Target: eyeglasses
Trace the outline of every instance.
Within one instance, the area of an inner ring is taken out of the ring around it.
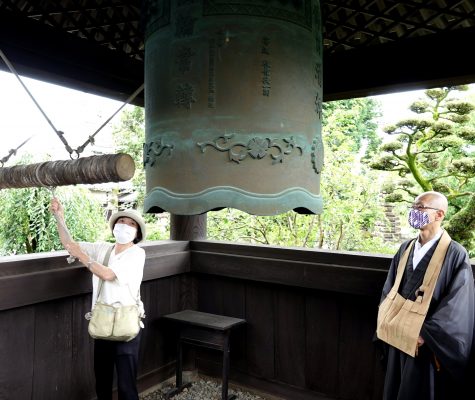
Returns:
[[[426,206],[420,205],[412,205],[408,207],[410,208],[408,209],[412,209],[421,211],[430,209],[431,210],[441,211],[440,209]]]

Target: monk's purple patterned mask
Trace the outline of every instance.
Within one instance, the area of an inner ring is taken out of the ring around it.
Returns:
[[[416,229],[419,229],[430,223],[428,212],[422,211],[415,209],[411,209],[409,213],[408,220],[410,226]]]

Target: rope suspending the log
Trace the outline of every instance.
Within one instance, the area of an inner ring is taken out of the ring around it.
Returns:
[[[42,114],[48,123],[63,143],[66,149],[70,155],[73,153],[73,149],[69,145],[66,140],[63,136],[63,132],[57,130],[52,122],[36,100],[22,80],[14,67],[8,59],[2,50],[0,48],[0,56],[3,60],[9,69],[14,75],[20,83],[21,85]]]
[[[94,139],[97,134],[110,122],[119,111],[133,100],[144,88],[144,84],[142,84],[120,107],[87,139],[83,144],[76,149],[76,152],[79,156],[88,144],[94,144]]]
[[[6,162],[8,161],[11,156],[16,154],[18,150],[30,140],[33,136],[31,136],[25,140],[18,146],[14,149],[11,149],[7,155],[0,160],[0,167],[3,167]]]

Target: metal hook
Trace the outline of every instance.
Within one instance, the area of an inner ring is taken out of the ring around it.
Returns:
[[[45,188],[50,191],[52,195],[53,199],[55,196],[56,187],[54,186],[49,186]]]
[[[80,157],[80,152],[77,150],[72,150],[70,153],[70,159],[72,160],[79,159]]]

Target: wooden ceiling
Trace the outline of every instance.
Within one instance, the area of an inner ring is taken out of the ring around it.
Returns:
[[[475,0],[412,0],[402,1],[380,0],[320,0],[324,25],[324,100],[330,100],[379,94],[394,91],[475,82],[475,67],[471,55],[475,41]],[[0,0],[0,47],[21,74],[43,80],[109,97],[123,100],[143,83],[143,64],[144,50],[140,0]],[[138,97],[135,104],[142,104],[144,97]],[[6,70],[6,66],[0,61],[0,68]]]

